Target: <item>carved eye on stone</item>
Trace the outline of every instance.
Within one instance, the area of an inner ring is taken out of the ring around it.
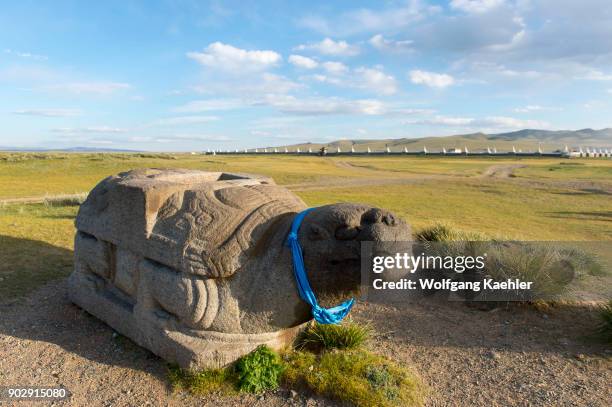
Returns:
[[[395,226],[396,224],[396,220],[394,216],[392,214],[388,213],[389,214],[385,214],[382,219],[385,224],[389,226]]]
[[[310,225],[309,230],[308,238],[311,240],[324,240],[329,239],[329,235],[327,231],[323,228],[317,225],[312,224],[314,225]]]
[[[335,235],[336,239],[341,240],[355,240],[358,235],[361,229],[357,227],[351,227],[345,225],[338,227],[335,232]]]
[[[362,219],[361,219],[363,223],[372,224],[381,222],[382,214],[380,210],[376,208],[372,208],[367,211],[362,215]]]

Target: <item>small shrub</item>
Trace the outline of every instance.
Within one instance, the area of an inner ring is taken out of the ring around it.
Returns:
[[[354,404],[359,407],[382,406],[420,406],[424,403],[425,387],[415,374],[410,371],[381,356],[362,350],[324,352],[319,356],[309,352],[291,352],[285,356],[287,366],[283,379],[290,386],[304,385],[317,394]]]
[[[354,349],[363,345],[369,338],[371,330],[368,326],[361,325],[350,321],[346,321],[339,324],[323,324],[315,323],[311,325],[301,333],[296,342],[296,347],[299,349],[323,350],[340,349]]]
[[[236,366],[236,370],[238,377],[238,386],[240,390],[252,393],[260,393],[266,390],[278,388],[279,384],[280,378],[284,368],[281,358],[278,354],[265,345],[261,345],[251,353],[238,360]]]
[[[611,344],[612,344],[612,299],[607,304],[601,307],[599,314],[601,321],[597,329],[597,332],[602,339]]]
[[[446,224],[438,224],[423,229],[415,234],[415,240],[423,242],[437,242],[460,241],[483,241],[490,240],[485,236],[478,233],[461,231],[457,230]]]

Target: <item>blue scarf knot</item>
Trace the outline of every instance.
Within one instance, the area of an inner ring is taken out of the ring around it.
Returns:
[[[298,240],[298,233],[300,225],[305,217],[313,208],[309,208],[297,214],[293,221],[290,232],[287,238],[287,244],[291,249],[294,274],[297,284],[300,297],[311,306],[312,315],[316,321],[322,324],[337,324],[348,314],[354,303],[354,297],[334,307],[326,308],[319,306],[317,299],[309,283],[306,273],[303,257],[303,252]]]

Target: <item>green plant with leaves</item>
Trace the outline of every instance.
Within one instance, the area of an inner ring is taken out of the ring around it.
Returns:
[[[281,358],[278,354],[265,345],[261,345],[251,353],[239,359],[236,364],[236,372],[238,376],[238,386],[241,391],[253,393],[260,393],[266,390],[274,389],[279,386],[280,378],[284,368]]]

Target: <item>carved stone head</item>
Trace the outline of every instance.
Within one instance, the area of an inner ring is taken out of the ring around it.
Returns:
[[[407,242],[412,240],[411,229],[406,223],[388,211],[367,205],[357,204],[342,203],[318,207],[307,214],[300,228],[299,235],[299,240],[304,252],[304,259],[309,278],[315,292],[325,294],[353,291],[359,286],[361,267],[361,242],[368,241],[376,243],[385,242]]]

